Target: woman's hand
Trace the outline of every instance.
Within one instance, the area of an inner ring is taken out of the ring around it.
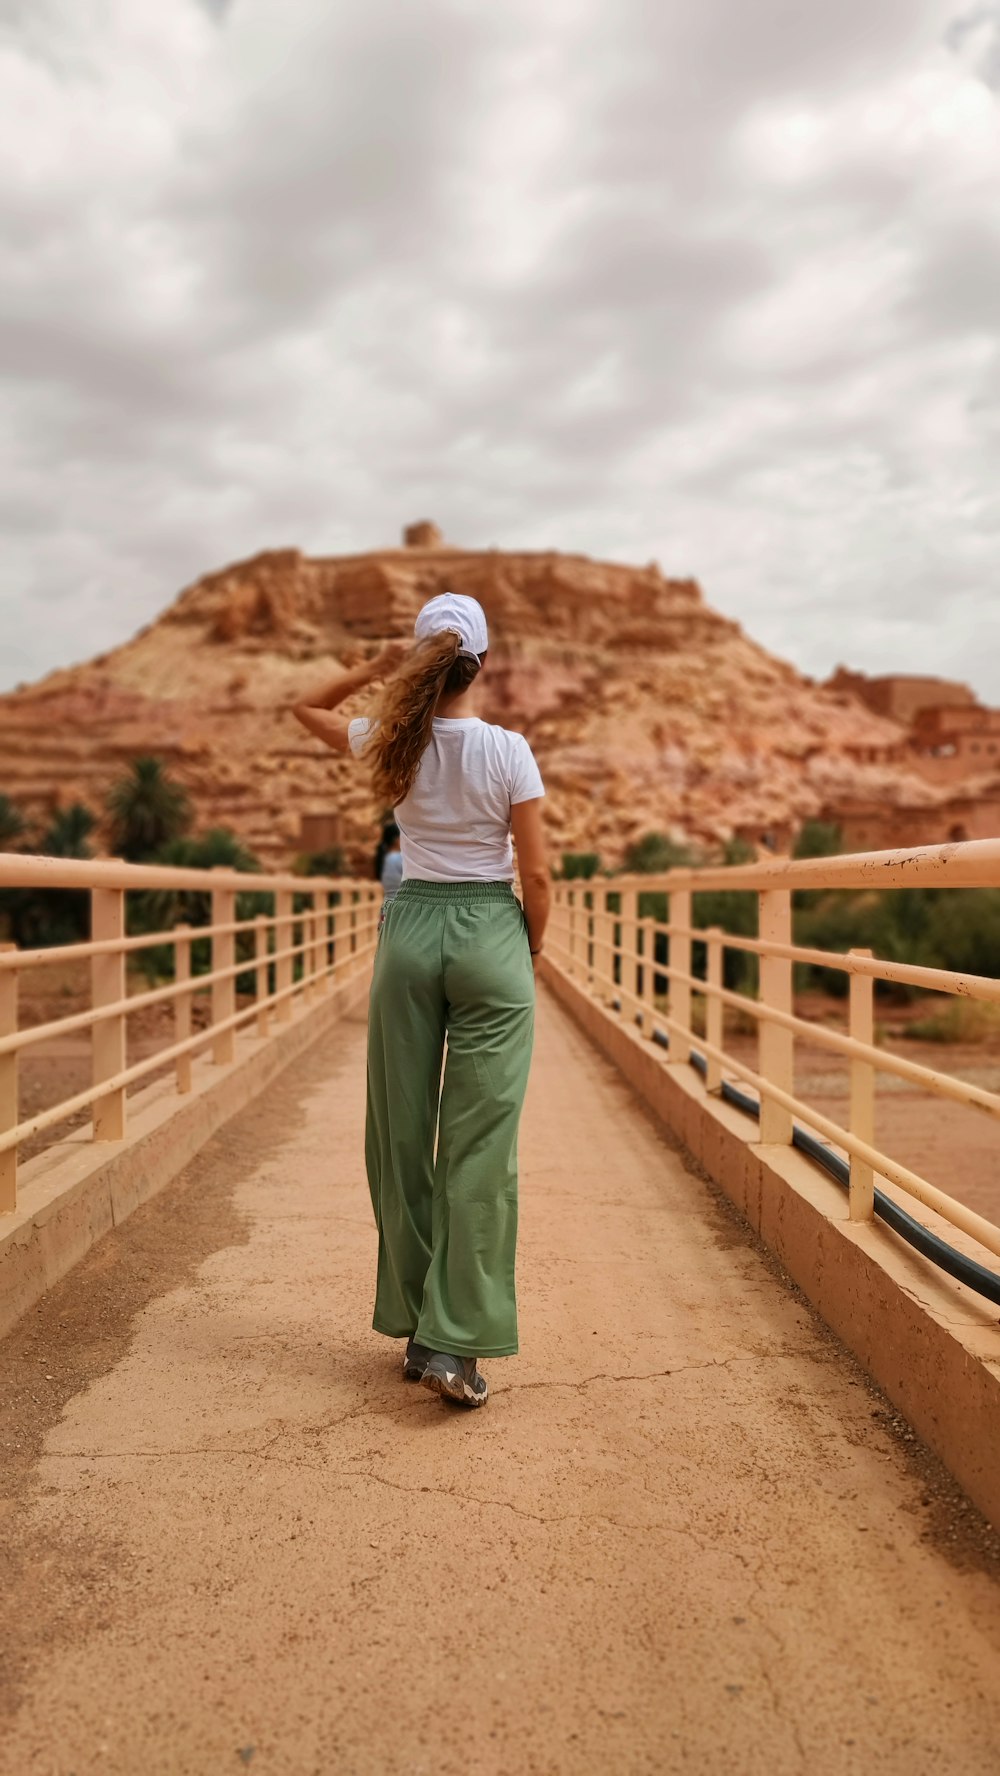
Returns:
[[[371,677],[376,680],[387,678],[393,674],[410,652],[412,644],[405,640],[397,639],[387,641],[371,663]]]

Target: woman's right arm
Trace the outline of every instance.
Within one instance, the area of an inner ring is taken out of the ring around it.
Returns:
[[[542,796],[512,805],[511,811],[511,829],[516,850],[531,951],[536,966],[550,912],[552,889],[547,849],[542,820]]]
[[[345,752],[350,750],[347,721],[328,713],[366,685],[391,674],[410,650],[406,642],[389,642],[374,659],[365,661],[343,673],[309,698],[302,699],[291,706],[291,712],[300,723],[334,750]]]

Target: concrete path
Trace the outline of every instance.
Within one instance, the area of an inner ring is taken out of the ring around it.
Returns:
[[[4,1776],[236,1776],[538,1776],[682,1771],[739,1776],[970,1773],[1000,1764],[1000,1594],[988,1538],[967,1531],[937,1470],[896,1433],[876,1396],[561,1013],[544,1002],[522,1150],[521,1358],[485,1365],[493,1392],[485,1412],[459,1413],[398,1378],[399,1349],[368,1331],[375,1242],[360,1161],[364,1027],[357,1018],[213,1142],[183,1181],[108,1239],[5,1346],[4,1671],[9,1716],[0,1751]]]

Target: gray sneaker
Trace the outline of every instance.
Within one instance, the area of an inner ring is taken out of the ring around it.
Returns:
[[[431,1353],[421,1375],[424,1385],[443,1398],[470,1407],[479,1407],[486,1402],[488,1395],[487,1380],[478,1372],[475,1358],[465,1358],[442,1353]]]
[[[430,1349],[419,1344],[412,1337],[407,1342],[402,1368],[403,1378],[407,1380],[418,1381],[422,1379],[429,1358],[433,1354]]]

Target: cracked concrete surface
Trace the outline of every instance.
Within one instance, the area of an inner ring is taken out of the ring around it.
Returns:
[[[624,1084],[553,1005],[544,1000],[522,1147],[521,1357],[484,1364],[493,1391],[486,1411],[464,1415],[398,1378],[401,1349],[369,1331],[374,1248],[361,1163],[363,1024],[356,1018],[212,1143],[191,1175],[105,1242],[7,1345],[5,1371],[36,1416],[64,1380],[46,1437],[11,1439],[4,1511],[7,1722],[0,1757],[4,1776],[207,1776],[248,1767],[262,1776],[530,1776],[697,1771],[712,1776],[852,1776],[856,1772],[952,1776],[995,1767],[1000,1743],[1000,1591],[991,1562],[947,1555],[929,1528],[925,1485],[854,1368],[636,1105]],[[87,1315],[142,1274],[140,1305],[92,1331]],[[171,1247],[202,1214],[204,1239],[180,1274],[170,1269]]]

